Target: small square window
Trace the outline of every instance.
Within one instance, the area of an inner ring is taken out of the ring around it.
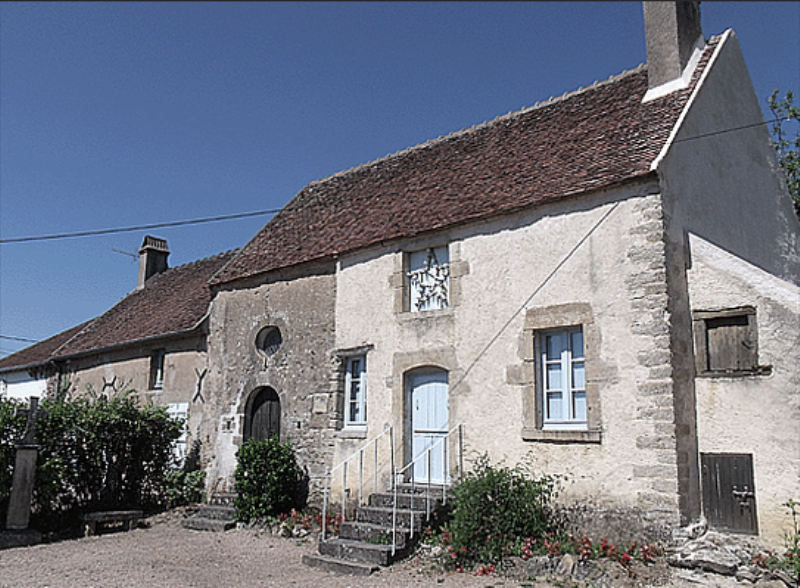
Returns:
[[[358,356],[348,358],[346,363],[345,386],[345,427],[361,427],[366,426],[367,420],[366,391],[366,356]]]
[[[163,388],[165,351],[164,349],[154,350],[151,356],[150,367],[150,389],[159,389]]]
[[[409,253],[407,279],[409,298],[409,311],[417,312],[447,308],[449,304],[450,268],[448,246],[442,246]]]
[[[756,316],[754,307],[741,307],[717,311],[698,311],[694,312],[696,368],[699,375],[710,376],[741,375],[769,372],[769,368],[758,366],[758,356]]]

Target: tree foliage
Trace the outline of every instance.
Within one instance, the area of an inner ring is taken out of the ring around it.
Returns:
[[[783,99],[778,98],[779,91],[775,88],[768,100],[769,107],[774,116],[770,129],[773,147],[775,148],[779,161],[786,175],[787,185],[794,202],[795,211],[800,219],[800,134],[797,129],[800,122],[800,109],[793,104],[794,96],[792,91],[788,91]]]

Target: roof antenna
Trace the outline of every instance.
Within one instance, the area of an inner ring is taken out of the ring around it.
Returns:
[[[114,248],[112,248],[112,251],[132,257],[132,261],[133,263],[137,262],[139,258],[139,254],[138,253],[134,253],[128,252]]]

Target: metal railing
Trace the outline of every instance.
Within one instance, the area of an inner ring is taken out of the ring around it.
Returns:
[[[345,521],[345,512],[348,490],[347,482],[348,464],[358,457],[358,506],[362,505],[364,478],[364,461],[365,453],[372,445],[373,453],[374,494],[378,492],[379,458],[379,440],[388,435],[389,439],[390,459],[390,472],[395,472],[395,455],[393,427],[389,426],[381,433],[369,441],[363,446],[333,468],[327,470],[325,477],[322,517],[322,541],[326,541],[327,529],[327,509],[332,477],[337,470],[341,469],[342,475],[342,486],[341,519]]]
[[[457,432],[457,442],[458,476],[463,474],[463,425],[459,424],[438,439],[422,453],[400,469],[395,469],[392,484],[393,498],[392,521],[392,556],[396,554],[397,511],[398,486],[410,472],[411,491],[410,496],[410,539],[414,538],[414,520],[415,480],[414,473],[412,468],[424,459],[426,464],[427,479],[424,483],[426,487],[426,520],[430,520],[431,515],[432,461],[434,449],[440,449],[443,467],[442,502],[446,505],[449,478],[448,442]]]

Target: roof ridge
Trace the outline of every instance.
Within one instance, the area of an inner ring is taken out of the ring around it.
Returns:
[[[356,173],[376,166],[384,162],[449,141],[491,126],[505,120],[510,120],[527,113],[553,105],[579,95],[605,86],[647,69],[647,64],[643,63],[635,67],[610,76],[606,80],[595,81],[591,84],[557,96],[553,96],[543,101],[538,101],[531,106],[524,107],[476,124],[429,140],[400,150],[350,168],[336,172],[328,176],[309,182],[300,192],[319,184]],[[288,207],[294,199],[293,197],[284,208]]]
[[[160,281],[167,275],[179,270],[185,270],[202,263],[207,263],[216,260],[225,256],[233,255],[238,252],[242,248],[234,248],[208,257],[195,260],[173,267],[169,267],[163,271],[151,276],[152,277],[145,282],[145,288],[134,290],[126,295],[123,300],[132,294],[143,291],[151,281],[155,280]]]

